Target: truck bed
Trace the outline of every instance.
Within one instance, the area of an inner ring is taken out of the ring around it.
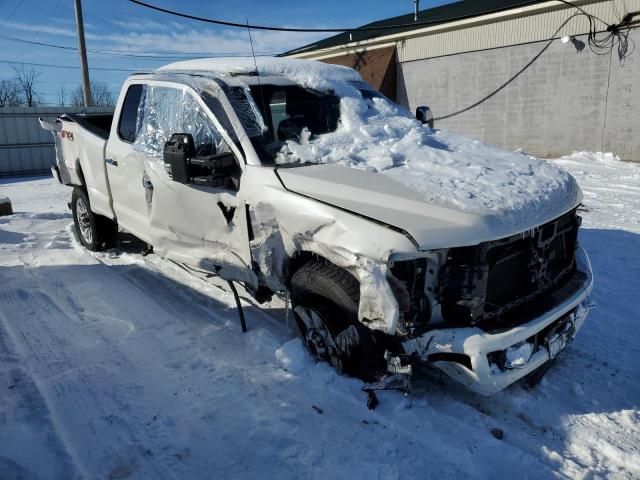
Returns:
[[[56,163],[52,167],[55,177],[62,183],[73,186],[85,186],[94,212],[109,218],[115,218],[110,201],[110,193],[104,155],[113,119],[113,114],[62,114],[55,123],[40,119],[40,124],[54,135],[56,150]]]
[[[108,138],[113,120],[113,114],[63,114],[60,118],[77,123],[81,127],[91,132],[105,140]]]

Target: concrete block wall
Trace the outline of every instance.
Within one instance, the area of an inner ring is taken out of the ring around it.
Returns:
[[[594,55],[587,46],[579,54],[571,43],[563,44],[557,39],[532,66],[493,97],[476,107],[450,118],[436,121],[437,127],[456,130],[509,149],[519,148],[542,157],[556,157],[578,150],[611,151],[626,160],[640,160],[640,51],[633,52],[622,67],[619,63],[615,48],[612,55]],[[508,80],[539,52],[545,43],[528,44],[407,62],[398,64],[398,102],[413,110],[420,105],[430,105],[436,118],[455,112],[471,105]],[[640,29],[633,29],[629,38],[640,46]],[[586,37],[576,37],[586,43]]]

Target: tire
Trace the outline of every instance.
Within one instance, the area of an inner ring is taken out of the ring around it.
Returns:
[[[117,235],[117,224],[112,220],[100,215],[94,214],[91,210],[89,199],[85,190],[79,187],[75,187],[73,191],[71,204],[76,234],[77,237],[84,247],[91,251],[102,251],[111,248],[115,246]]]
[[[339,372],[367,381],[374,380],[379,374],[384,373],[386,366],[384,356],[386,344],[386,335],[370,330],[358,321],[359,283],[350,273],[328,262],[322,261],[310,261],[295,272],[291,280],[291,297],[294,317],[298,328],[298,333],[310,354],[320,361],[327,361]]]

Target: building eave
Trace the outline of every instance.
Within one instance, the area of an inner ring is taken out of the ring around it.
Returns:
[[[520,16],[540,13],[569,7],[565,4],[556,0],[551,0],[547,2],[534,4],[524,7],[515,7],[507,10],[449,22],[394,34],[379,36],[371,39],[348,43],[327,48],[288,54],[290,58],[313,59],[320,60],[353,53],[390,46],[407,39],[453,30],[520,17]],[[594,3],[595,0],[566,0],[572,4],[579,5]]]

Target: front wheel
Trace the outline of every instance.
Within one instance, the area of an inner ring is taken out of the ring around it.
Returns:
[[[385,370],[386,364],[384,356],[387,339],[385,335],[370,330],[358,321],[359,283],[350,273],[328,262],[320,261],[310,261],[294,273],[291,280],[291,295],[293,311],[300,337],[310,354],[320,361],[326,361],[335,368],[338,373],[344,373],[368,381],[374,379]]]
[[[115,245],[117,233],[117,224],[113,221],[103,216],[95,214],[91,211],[90,204],[87,194],[82,188],[76,187],[73,191],[71,204],[76,234],[78,238],[84,247],[91,251],[102,251],[112,247]]]

